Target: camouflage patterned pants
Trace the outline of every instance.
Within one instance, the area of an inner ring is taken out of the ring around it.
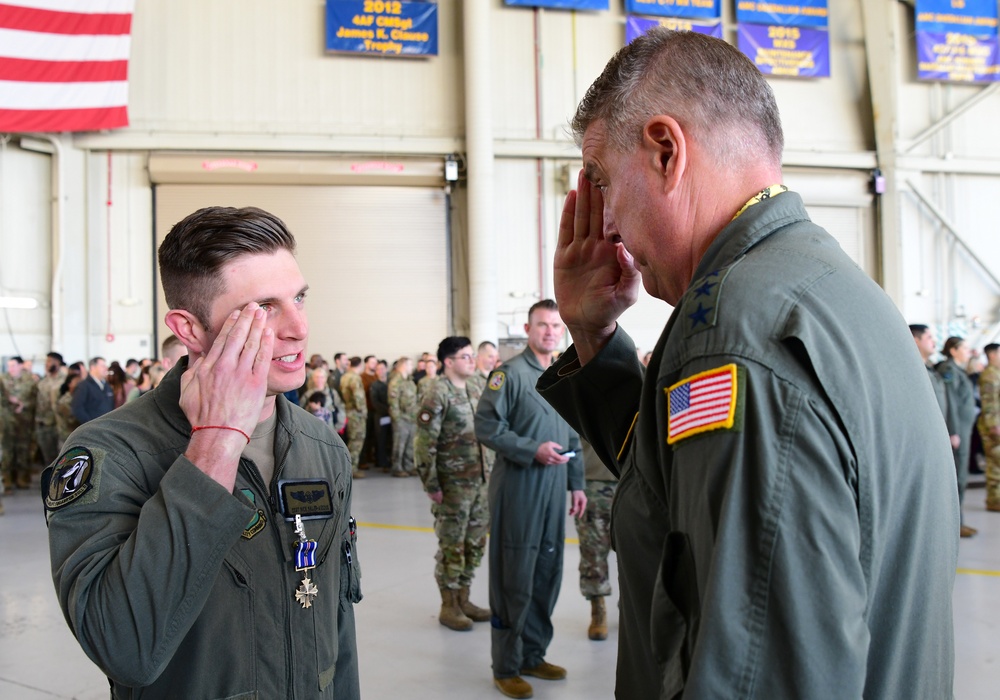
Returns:
[[[443,500],[441,504],[432,504],[432,512],[435,518],[435,532],[439,541],[439,550],[436,556],[435,578],[440,589],[457,589],[471,585],[476,568],[480,565],[485,546],[489,523],[487,484],[468,481],[442,481]]]
[[[348,411],[347,416],[347,446],[351,456],[352,468],[355,472],[359,469],[360,457],[363,446],[365,442],[366,432],[366,414],[358,411]]]
[[[611,594],[607,560],[611,547],[610,533],[611,505],[617,486],[617,481],[599,481],[595,480],[586,482],[587,507],[583,515],[574,517],[580,544],[580,591],[585,598],[607,596]]]
[[[416,427],[414,422],[401,420],[393,423],[392,471],[397,472],[408,472],[414,470],[414,440]]]
[[[19,472],[30,472],[31,464],[31,458],[30,454],[34,436],[33,431],[15,422],[6,427],[3,437],[2,445],[3,451],[0,461],[0,471],[8,481],[13,480]]]
[[[986,502],[987,508],[1000,511],[1000,438],[993,436],[983,436],[982,440],[986,463],[985,469],[986,483]]]
[[[41,461],[46,466],[50,465],[58,457],[61,443],[59,437],[57,429],[55,425],[44,425],[36,423],[35,434],[36,442],[41,453]]]

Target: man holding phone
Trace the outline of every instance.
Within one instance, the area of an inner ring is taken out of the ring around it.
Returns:
[[[545,299],[530,307],[526,328],[528,348],[490,374],[475,417],[476,438],[497,453],[489,487],[489,505],[491,517],[489,557],[493,671],[495,684],[502,694],[514,698],[532,697],[532,687],[520,677],[525,674],[548,680],[565,679],[567,670],[543,660],[553,633],[551,618],[561,583],[565,529],[566,489],[572,490],[570,516],[583,513],[586,506],[582,459],[574,454],[580,450],[579,436],[536,392],[535,383],[548,366],[565,330],[554,301]]]

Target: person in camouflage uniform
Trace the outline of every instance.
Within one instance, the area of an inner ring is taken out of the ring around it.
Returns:
[[[80,372],[71,368],[66,381],[60,389],[60,394],[55,406],[55,415],[59,449],[60,453],[63,446],[70,435],[80,424],[72,410],[73,391],[83,378]]]
[[[37,444],[41,453],[42,462],[46,465],[50,464],[58,457],[59,449],[61,445],[56,424],[56,404],[59,398],[60,389],[67,377],[67,371],[62,356],[55,352],[50,352],[46,358],[46,375],[36,384],[38,388],[35,416],[35,435]]]
[[[353,474],[354,478],[364,478],[364,474],[359,468],[361,452],[364,445],[367,429],[367,417],[368,413],[366,393],[361,376],[362,359],[356,356],[350,359],[348,369],[341,378],[340,389],[347,413],[347,444],[351,457]]]
[[[417,417],[415,448],[418,474],[431,501],[439,547],[436,557],[435,578],[441,593],[442,604],[438,622],[451,629],[461,631],[472,629],[473,621],[489,621],[490,612],[469,602],[469,588],[483,555],[489,523],[487,485],[489,476],[482,449],[475,436],[474,417],[482,391],[482,384],[470,380],[475,371],[471,342],[467,337],[453,337],[442,339],[438,349],[438,357],[444,370],[443,376],[437,378],[421,403]]]
[[[392,462],[391,475],[397,477],[416,475],[414,464],[414,448],[415,424],[417,409],[417,387],[409,378],[412,371],[412,359],[405,357],[399,359],[389,379],[388,386],[389,413],[392,422],[393,434]]]
[[[10,490],[15,484],[19,488],[29,488],[31,483],[31,471],[30,454],[34,430],[34,420],[37,391],[37,385],[30,372],[25,370],[22,358],[16,356],[9,359],[7,363],[7,374],[0,379],[4,386],[2,393],[4,418],[3,441],[3,453],[0,469],[5,487]]]
[[[988,511],[1000,512],[1000,345],[992,343],[984,347],[987,365],[979,377],[979,384],[981,403],[981,412],[977,422],[986,459],[986,507]]]
[[[426,361],[425,366],[425,374],[417,383],[417,399],[418,403],[422,403],[427,394],[434,385],[437,380],[437,375],[439,368],[438,364],[432,359]]]
[[[586,482],[585,489],[587,500],[586,510],[574,518],[580,546],[580,589],[583,596],[591,602],[591,621],[588,631],[589,640],[606,640],[608,632],[604,598],[611,594],[608,566],[608,556],[611,549],[610,523],[611,519],[611,506],[617,485],[617,480],[600,459],[590,444],[581,439]]]

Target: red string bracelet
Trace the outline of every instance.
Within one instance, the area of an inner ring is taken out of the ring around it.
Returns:
[[[191,429],[191,435],[200,430],[211,429],[218,429],[234,431],[239,433],[245,437],[248,444],[251,439],[247,433],[240,429],[232,426],[216,425],[205,425],[203,426],[193,426]]]

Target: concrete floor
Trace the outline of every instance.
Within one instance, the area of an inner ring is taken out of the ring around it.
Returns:
[[[427,500],[415,479],[390,479],[381,474],[372,474],[356,484],[354,513],[359,522],[359,553],[362,560],[364,600],[357,607],[362,693],[369,700],[392,698],[415,700],[448,697],[473,700],[501,698],[491,683],[488,624],[481,623],[471,632],[455,633],[437,624],[439,599],[432,573],[436,547]],[[4,499],[6,513],[0,520],[0,700],[96,699],[109,697],[107,679],[80,651],[58,608],[50,576],[44,521],[37,490],[8,494]],[[993,700],[1000,696],[1000,605],[1000,514],[985,512],[983,489],[969,489],[965,511],[967,523],[980,530],[978,537],[961,542],[959,569],[955,587],[956,669],[955,699],[960,700]],[[566,547],[566,564],[561,597],[554,614],[556,632],[547,660],[568,667],[569,679],[559,682],[532,681],[537,699],[613,698],[617,629],[616,596],[610,598],[610,638],[605,642],[591,642],[585,637],[590,605],[578,594],[577,582],[578,549],[573,539]],[[485,565],[472,590],[472,601],[487,606]],[[567,536],[576,537],[571,521],[567,522]]]

